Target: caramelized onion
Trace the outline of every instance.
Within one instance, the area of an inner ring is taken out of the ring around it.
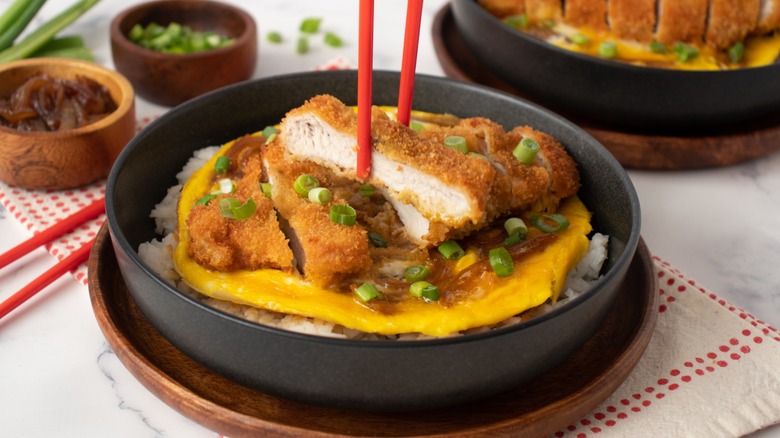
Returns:
[[[73,80],[56,78],[44,73],[33,76],[6,97],[0,99],[0,125],[20,130],[31,131],[61,131],[82,127],[101,119],[114,111],[117,107],[106,88],[90,78],[79,76]]]

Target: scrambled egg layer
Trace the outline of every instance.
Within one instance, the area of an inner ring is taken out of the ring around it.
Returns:
[[[219,272],[209,270],[199,265],[189,257],[187,249],[189,238],[186,220],[196,201],[212,189],[212,171],[217,158],[231,146],[229,142],[209,162],[196,172],[183,188],[178,208],[178,245],[174,254],[174,264],[184,281],[200,292],[214,298],[288,314],[294,314],[328,321],[361,331],[380,334],[421,333],[434,336],[444,336],[470,328],[494,324],[558,297],[569,273],[587,250],[589,242],[587,236],[591,229],[589,212],[578,198],[572,197],[563,202],[558,212],[568,218],[570,224],[548,247],[515,263],[514,273],[508,277],[495,279],[492,289],[477,296],[469,296],[448,307],[418,299],[405,299],[394,305],[392,313],[380,313],[365,305],[350,292],[319,288],[296,275],[268,269],[251,271]],[[462,270],[478,260],[472,252],[458,261],[455,270]]]

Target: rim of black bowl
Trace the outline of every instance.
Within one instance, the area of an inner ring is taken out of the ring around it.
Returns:
[[[693,75],[700,76],[704,74],[709,75],[743,75],[749,72],[773,68],[775,63],[762,66],[750,67],[743,67],[735,69],[717,70],[686,70],[648,66],[640,66],[623,62],[610,60],[565,49],[530,35],[506,25],[499,19],[477,4],[476,0],[452,0],[469,6],[466,6],[473,9],[469,13],[481,14],[494,22],[501,31],[520,38],[530,43],[547,49],[561,55],[569,56],[584,62],[590,62],[631,72],[654,72],[651,74],[668,75]]]
[[[118,227],[114,207],[113,193],[119,171],[136,145],[157,126],[180,113],[188,111],[188,105],[181,105],[173,108],[152,122],[132,139],[117,158],[108,176],[106,188],[106,213],[110,234],[135,265],[158,284],[178,298],[211,314],[254,329],[288,337],[349,346],[366,346],[392,348],[414,348],[433,345],[472,342],[505,334],[543,323],[571,310],[580,303],[589,300],[608,284],[618,275],[617,269],[610,269],[601,275],[594,286],[583,292],[571,301],[524,321],[484,332],[415,340],[369,340],[337,338],[291,331],[250,321],[207,305],[170,285],[141,260],[138,254]],[[520,103],[573,130],[581,137],[590,139],[599,148],[591,152],[599,154],[603,160],[610,161],[613,168],[618,170],[617,176],[629,190],[631,208],[636,214],[627,240],[623,243],[626,248],[614,262],[615,267],[629,264],[634,257],[640,239],[641,214],[638,196],[628,174],[606,148],[586,132],[560,115],[519,97],[485,86],[448,78],[417,73],[416,78],[439,83],[449,82],[466,89],[478,89],[497,98]],[[356,75],[356,71],[319,71],[285,74],[247,81],[230,85],[194,98],[187,103],[205,102],[233,89],[244,87],[251,83],[271,81],[285,81],[321,75],[326,76]],[[400,75],[396,71],[374,70],[374,75]]]

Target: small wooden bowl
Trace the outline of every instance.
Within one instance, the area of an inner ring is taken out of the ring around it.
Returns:
[[[257,28],[254,19],[246,12],[234,6],[214,1],[162,0],[143,3],[124,10],[112,20],[110,31],[112,54],[116,68],[130,80],[139,96],[153,103],[168,106],[174,106],[202,94],[224,86],[251,78],[255,70],[258,54]],[[230,46],[197,53],[181,54],[168,54],[144,48],[130,41],[127,35],[135,24],[147,25],[152,22],[165,26],[172,22],[187,26],[197,31],[213,31],[228,37],[235,38],[235,42]]]
[[[78,187],[106,177],[117,156],[134,135],[136,122],[134,92],[132,86],[122,75],[91,62],[54,58],[37,58],[0,65],[0,96],[6,96],[35,74],[47,73],[53,77],[72,80],[79,76],[89,77],[106,87],[117,106],[115,111],[97,122],[75,129],[52,132],[40,132],[22,131],[0,125],[0,180],[7,184],[30,190],[60,190]]]

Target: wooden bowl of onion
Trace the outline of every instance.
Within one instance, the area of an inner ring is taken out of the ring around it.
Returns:
[[[57,58],[34,58],[0,65],[0,181],[10,185],[30,190],[62,190],[82,186],[106,177],[116,158],[135,133],[135,104],[134,91],[129,81],[120,74],[91,62]]]
[[[112,21],[110,29],[112,56],[117,70],[125,75],[133,85],[139,97],[159,105],[174,106],[205,93],[230,84],[250,79],[254,73],[258,54],[257,27],[253,18],[245,11],[235,6],[215,1],[162,0],[137,4],[119,13]]]

